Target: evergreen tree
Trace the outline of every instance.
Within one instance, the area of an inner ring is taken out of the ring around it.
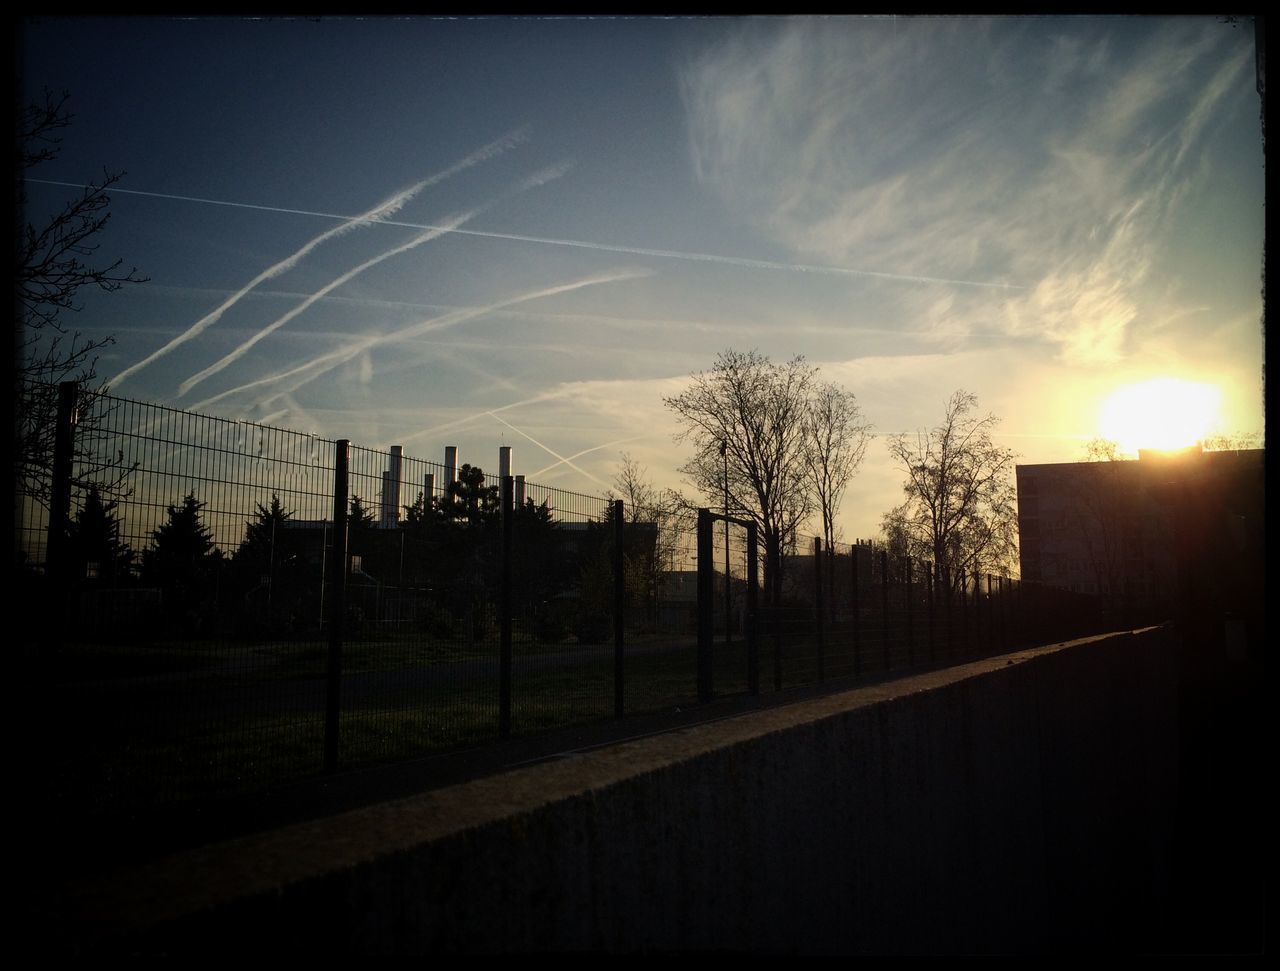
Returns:
[[[352,495],[350,502],[350,509],[348,519],[348,527],[353,530],[366,530],[374,528],[375,522],[375,517],[373,513],[365,509],[363,502],[358,495]]]
[[[118,505],[115,501],[103,502],[96,486],[91,486],[83,505],[69,529],[68,551],[74,575],[79,580],[91,579],[103,585],[116,585],[127,580],[131,574],[134,554],[128,545],[120,540],[120,524],[116,511]]]
[[[236,561],[259,570],[264,573],[270,573],[276,564],[284,558],[281,554],[285,545],[284,528],[292,514],[283,507],[277,495],[273,493],[268,508],[257,502],[257,518],[245,523],[245,537],[235,555]]]
[[[373,513],[367,510],[358,495],[351,496],[347,525],[348,554],[361,557],[362,562],[361,571],[375,575],[374,571],[379,567],[372,561],[376,560],[376,521]]]
[[[464,464],[458,472],[458,481],[449,484],[443,510],[446,517],[472,528],[482,528],[497,523],[500,511],[500,494],[498,486],[485,486],[485,475],[480,467]]]
[[[181,617],[186,625],[190,626],[204,604],[215,597],[217,573],[221,558],[211,534],[201,521],[200,512],[205,505],[188,493],[180,507],[168,506],[167,519],[153,532],[151,546],[142,554],[143,581],[164,591],[166,612],[173,618]]]
[[[256,504],[256,517],[245,523],[245,535],[233,558],[239,587],[252,618],[269,623],[275,633],[298,629],[318,613],[316,572],[308,569],[308,554],[316,556],[314,532],[309,550],[307,532],[289,528],[292,513],[283,506],[277,495],[273,493],[269,505]]]

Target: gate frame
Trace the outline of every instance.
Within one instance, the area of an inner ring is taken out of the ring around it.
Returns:
[[[758,529],[754,522],[716,513],[707,508],[699,508],[697,515],[697,603],[698,621],[697,690],[699,703],[709,702],[714,695],[713,674],[714,550],[712,526],[718,520],[744,527],[747,532],[747,597],[745,627],[748,667],[748,692],[753,695],[759,695],[757,623],[758,605]],[[731,581],[726,575],[726,586]]]

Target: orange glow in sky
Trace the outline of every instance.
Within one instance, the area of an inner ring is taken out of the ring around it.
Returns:
[[[1135,453],[1140,449],[1172,449],[1194,444],[1214,432],[1220,424],[1222,394],[1218,386],[1175,378],[1162,377],[1120,387],[1107,398],[1100,411],[1099,433],[1104,438],[1116,441],[1124,453]]]

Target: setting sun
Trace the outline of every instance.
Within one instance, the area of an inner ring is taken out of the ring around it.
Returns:
[[[1100,411],[1099,430],[1102,437],[1117,442],[1123,452],[1135,453],[1139,448],[1172,449],[1191,445],[1212,433],[1219,423],[1222,395],[1218,386],[1173,378],[1159,378],[1118,388],[1104,403]]]

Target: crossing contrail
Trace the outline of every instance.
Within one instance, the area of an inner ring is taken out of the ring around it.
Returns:
[[[545,184],[566,174],[572,167],[572,162],[563,162],[538,171],[507,192],[482,206],[448,220],[441,226],[429,228],[407,243],[379,255],[348,271],[306,298],[303,303],[264,328],[214,364],[185,381],[179,388],[179,398],[208,377],[219,372],[242,356],[257,343],[302,313],[315,303],[359,274],[384,260],[407,251],[450,232],[509,197]]]
[[[527,129],[521,129],[497,139],[446,169],[400,191],[373,208],[355,217],[333,217],[344,220],[341,224],[317,236],[291,255],[263,271],[211,312],[147,357],[121,372],[108,382],[108,386],[115,387],[132,375],[175,348],[197,336],[214,323],[229,309],[260,283],[280,275],[297,265],[304,257],[324,242],[347,232],[383,221],[397,212],[421,191],[494,156],[503,152],[527,138]],[[142,193],[135,190],[119,190],[133,194],[144,194],[203,202],[215,201],[152,193]],[[243,207],[241,203],[214,203]],[[30,180],[65,185],[47,180]],[[270,207],[248,206],[248,208],[264,209]],[[425,229],[448,228],[444,227],[420,227]]]
[[[556,468],[570,459],[575,459],[592,452],[622,444],[650,437],[649,435],[638,435],[615,440],[591,447],[580,451],[570,456],[566,459],[562,459],[533,473],[532,477],[542,475]]]
[[[435,434],[476,420],[489,415],[493,412],[500,412],[527,405],[563,397],[568,392],[562,388],[554,391],[547,392],[528,398],[506,404],[491,410],[482,410],[466,416],[423,429],[401,439],[402,444]]]
[[[588,277],[568,283],[545,288],[480,307],[466,308],[423,321],[387,334],[369,336],[316,357],[293,368],[258,379],[220,393],[191,406],[195,411],[243,391],[295,378],[299,378],[286,389],[291,392],[365,351],[381,344],[407,339],[425,333],[450,327],[501,309],[539,298],[568,292],[590,286],[649,276],[650,270],[622,270]]]
[[[570,458],[561,455],[546,445],[527,433],[513,425],[492,411],[486,412],[486,414],[525,438],[582,475],[606,489],[610,488],[609,484],[592,475],[573,462]]]
[[[259,342],[302,313],[328,294],[366,270],[394,256],[398,255],[439,237],[449,230],[444,227],[423,232],[406,243],[378,255],[356,266],[309,296],[301,303],[256,333],[218,361],[184,381],[179,388],[179,396],[185,395],[191,389],[209,377],[217,373],[240,358]],[[474,212],[457,216],[445,225],[459,225],[473,217]]]

